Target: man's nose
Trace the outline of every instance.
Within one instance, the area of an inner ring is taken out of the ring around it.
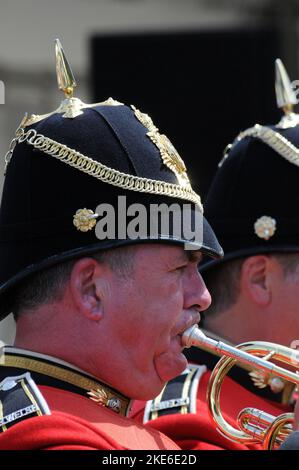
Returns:
[[[189,308],[194,305],[198,306],[198,311],[202,311],[206,310],[210,306],[212,301],[210,293],[207,288],[201,275],[197,272],[190,280],[189,278],[189,284],[187,288],[187,292],[186,296],[185,303],[189,304],[184,307]]]
[[[210,293],[205,284],[203,280],[203,290],[201,294],[200,305],[200,310],[203,311],[209,308],[211,304],[212,301]]]

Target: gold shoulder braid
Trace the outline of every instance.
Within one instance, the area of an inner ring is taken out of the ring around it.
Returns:
[[[16,424],[28,418],[52,414],[45,399],[28,371],[20,375],[7,376],[0,383],[0,434],[6,431]]]

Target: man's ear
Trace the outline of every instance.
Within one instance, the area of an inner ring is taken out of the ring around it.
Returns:
[[[241,270],[241,278],[240,283],[242,291],[253,301],[264,308],[270,304],[272,297],[272,280],[273,268],[271,258],[265,255],[250,256],[243,262]]]
[[[91,320],[98,322],[103,317],[102,300],[100,293],[100,290],[96,287],[98,279],[103,275],[103,269],[99,263],[92,258],[84,258],[76,262],[73,268],[70,279],[70,290],[74,302],[78,310]]]

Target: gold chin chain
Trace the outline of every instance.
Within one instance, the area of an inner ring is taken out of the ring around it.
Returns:
[[[44,153],[52,156],[65,163],[106,183],[128,190],[168,196],[181,199],[195,203],[199,208],[202,213],[203,211],[200,196],[195,193],[190,184],[183,186],[162,181],[139,177],[123,173],[108,167],[56,141],[37,133],[35,129],[30,129],[26,132],[22,129],[18,129],[18,134],[13,140],[11,145],[14,149],[15,144],[25,142]]]
[[[257,138],[277,152],[281,156],[294,165],[299,166],[299,149],[296,147],[287,139],[279,133],[268,127],[257,124],[255,126],[244,131],[239,134],[233,143],[228,146],[227,147],[223,158],[219,164],[220,167],[228,156],[231,150],[236,144],[246,137],[252,137]]]

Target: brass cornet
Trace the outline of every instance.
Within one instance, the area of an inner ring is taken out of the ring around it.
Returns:
[[[254,408],[245,408],[239,413],[237,421],[240,429],[234,428],[222,416],[220,405],[220,394],[222,383],[226,374],[237,361],[244,363],[256,369],[261,370],[282,378],[299,386],[299,375],[295,373],[268,361],[272,359],[290,365],[295,368],[294,362],[295,350],[290,348],[269,342],[248,342],[234,347],[208,337],[195,325],[185,331],[182,337],[182,344],[188,348],[192,346],[209,350],[223,356],[216,365],[211,375],[207,392],[207,397],[209,412],[219,432],[229,439],[243,444],[262,443],[264,449],[276,449],[292,431],[293,413],[285,413],[276,417]]]

